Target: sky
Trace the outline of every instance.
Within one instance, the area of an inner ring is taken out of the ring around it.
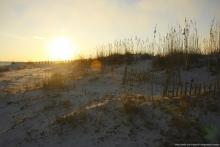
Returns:
[[[180,24],[184,22],[185,17],[195,20],[197,22],[200,32],[207,33],[213,18],[218,22],[220,19],[220,0],[0,0],[0,61],[27,61],[48,60],[49,56],[47,51],[49,42],[55,38],[63,36],[69,39],[74,44],[75,54],[86,56],[91,55],[95,53],[95,46],[105,43],[111,42],[115,40],[136,36],[144,38],[152,36],[156,23],[158,29],[161,33],[165,33],[170,26]]]

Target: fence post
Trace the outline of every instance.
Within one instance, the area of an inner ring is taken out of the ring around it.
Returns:
[[[171,76],[170,70],[166,70],[166,75],[167,75],[165,83],[164,82],[163,96],[167,96],[170,82]]]
[[[213,91],[213,95],[216,95],[216,90],[217,84],[215,83]]]
[[[172,97],[174,97],[174,92],[175,94],[174,90],[175,92],[175,87],[173,83],[172,92]]]
[[[212,93],[212,83],[210,83],[208,88],[209,90],[208,95],[209,93],[209,97]]]
[[[191,96],[192,92],[192,82],[193,84],[192,80],[190,83],[189,92],[189,96]]]
[[[181,84],[180,96],[183,96],[183,84]]]
[[[176,89],[176,97],[180,96],[179,95],[179,84]]]
[[[206,94],[206,85],[207,84],[203,83],[203,94]]]
[[[199,87],[199,91],[198,89],[199,96],[201,96],[201,92],[202,90],[201,89],[202,87],[200,82]]]
[[[153,106],[154,104],[154,86],[152,81],[151,86],[151,90],[152,100]]]
[[[123,80],[122,83],[122,84],[126,84],[127,78],[127,64],[125,67]]]
[[[194,95],[197,96],[197,85],[195,83],[194,90]]]
[[[186,81],[185,83],[185,87],[184,96],[187,96],[187,92],[188,88],[187,87],[188,83]]]

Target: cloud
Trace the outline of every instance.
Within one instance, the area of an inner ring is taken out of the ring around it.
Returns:
[[[195,19],[199,18],[204,12],[207,13],[218,15],[219,8],[212,6],[220,3],[215,0],[215,3],[207,0],[130,0],[92,0],[49,0],[21,0],[17,1],[7,0],[3,0],[5,6],[1,15],[4,15],[4,19],[3,24],[7,25],[9,27],[15,32],[18,27],[20,32],[43,33],[57,33],[59,29],[65,28],[65,30],[73,33],[79,36],[84,36],[86,35],[90,37],[95,33],[95,36],[101,35],[106,36],[107,34],[117,36],[141,32],[151,30],[155,24],[164,25],[176,23],[183,21],[185,17],[189,17]]]
[[[46,38],[47,37],[37,36],[33,36],[33,39],[40,40],[45,40]]]
[[[7,33],[0,33],[0,36],[12,39],[23,40],[24,40],[26,39],[27,38],[19,35]]]
[[[185,17],[196,19],[201,27],[202,31],[209,27],[211,19],[215,16],[216,19],[220,19],[219,0],[141,0],[0,0],[0,33],[5,31],[9,34],[4,35],[18,40],[27,38],[35,40],[32,43],[32,47],[25,44],[21,46],[25,53],[25,45],[27,50],[34,46],[44,46],[41,44],[36,44],[44,41],[36,41],[38,40],[44,40],[48,38],[59,36],[72,36],[77,44],[81,47],[81,51],[90,53],[90,49],[99,44],[114,40],[137,35],[143,37],[147,37],[152,35],[156,23],[160,32],[166,32],[169,25],[175,25],[184,22]],[[17,44],[17,48],[21,47]]]

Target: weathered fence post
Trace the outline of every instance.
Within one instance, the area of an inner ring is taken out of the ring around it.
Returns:
[[[174,92],[175,94],[174,90],[175,92],[175,85],[173,83],[172,92],[172,97],[174,97]]]
[[[203,94],[206,94],[206,85],[207,84],[203,83]]]
[[[152,103],[154,107],[154,85],[152,81],[151,82],[151,93]]]
[[[213,95],[215,96],[216,95],[216,91],[217,83],[214,84]]]
[[[163,95],[163,96],[167,96],[168,92],[169,85],[171,77],[171,74],[169,69],[168,71],[167,69],[166,74],[167,75],[166,80],[164,84]]]
[[[184,96],[187,96],[187,92],[188,88],[187,87],[188,83],[186,81],[185,83],[185,87]]]
[[[193,80],[192,79],[190,83],[189,96],[191,96],[192,88],[193,84]]]
[[[183,96],[183,84],[181,84],[180,95],[181,96]]]
[[[197,96],[197,85],[195,83],[194,90],[194,95]]]
[[[198,95],[201,96],[201,93],[202,89],[201,91],[202,85],[200,83],[199,86]]]
[[[209,90],[208,95],[209,93],[209,97],[212,93],[212,83],[210,83],[208,88]]]
[[[126,65],[124,70],[124,74],[122,84],[126,84],[127,78],[127,65]]]
[[[176,92],[176,97],[180,96],[179,95],[179,85],[177,85]]]

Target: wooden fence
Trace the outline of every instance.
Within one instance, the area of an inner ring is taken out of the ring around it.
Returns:
[[[192,96],[190,97],[197,96],[207,96],[216,95],[218,91],[219,93],[220,87],[220,81],[211,82],[203,83],[197,82],[199,81],[194,82],[193,80],[191,81],[185,81],[181,83],[183,84],[168,83],[165,86],[165,78],[160,75],[159,75],[156,73],[151,72],[144,70],[128,70],[127,67],[125,67],[123,79],[122,84],[128,85],[130,84],[146,82],[154,87],[155,83],[163,84],[162,88],[161,93],[160,95],[164,97],[175,97]],[[154,91],[154,89],[151,89],[151,91]]]
[[[152,75],[148,72],[146,71],[138,71],[132,70],[128,72],[127,73],[127,77],[125,79],[124,83],[126,83],[129,84],[127,83],[141,82],[149,81]]]
[[[215,82],[205,83],[203,83],[184,82],[184,84],[175,85],[171,85],[167,87],[169,88],[163,90],[163,96],[170,97],[174,97],[191,96],[207,96],[216,95],[220,87],[219,86],[219,81]]]
[[[162,80],[158,74],[154,72],[154,73],[150,71],[144,70],[145,69],[141,70],[136,70],[134,69],[128,70],[126,66],[125,69],[123,77],[122,84],[131,84],[138,83],[151,82],[162,81]]]

